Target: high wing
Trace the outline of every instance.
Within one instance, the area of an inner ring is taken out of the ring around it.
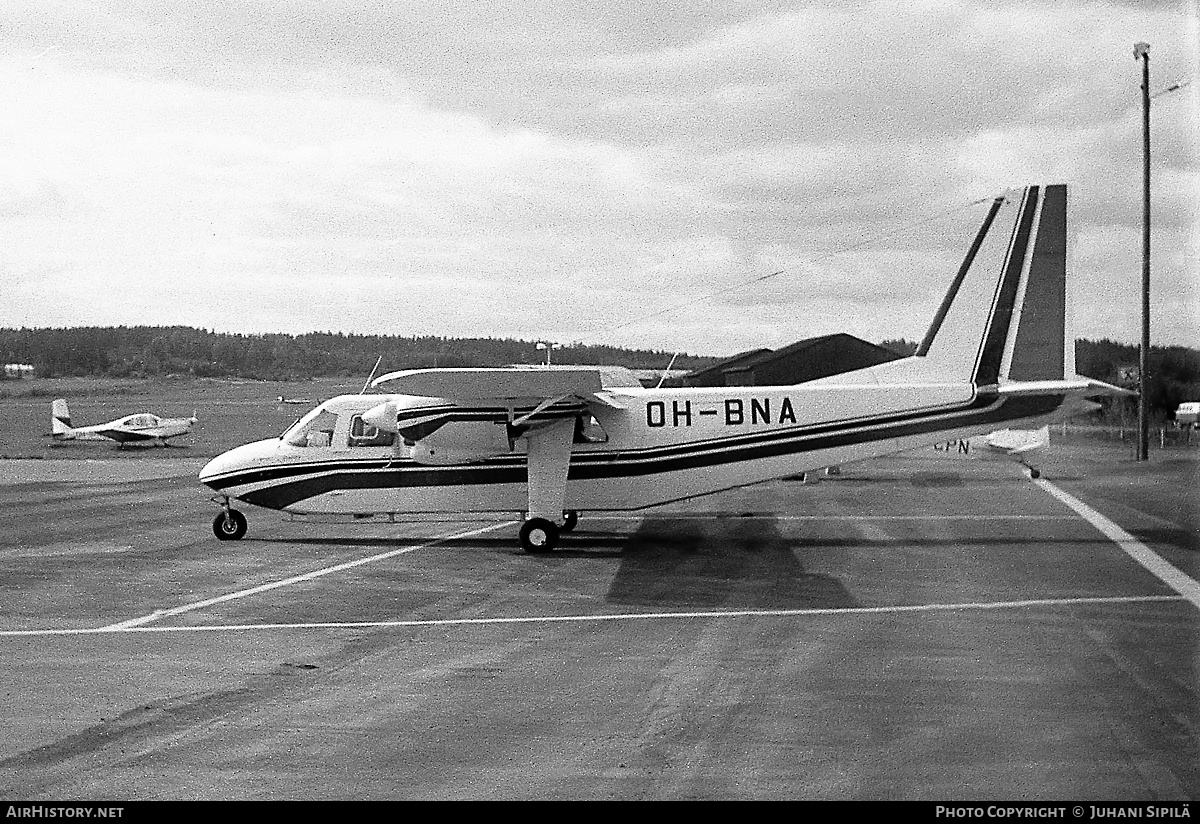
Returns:
[[[602,392],[612,385],[641,386],[628,370],[614,367],[534,367],[514,366],[497,368],[458,368],[405,370],[386,374],[374,380],[371,385],[376,388],[386,386],[388,392],[458,400],[469,399],[520,400],[575,396],[588,401],[620,406]]]
[[[426,464],[467,463],[517,450],[522,441],[527,457],[528,487],[528,517],[522,529],[522,542],[534,547],[555,544],[559,525],[565,521],[564,500],[573,442],[581,422],[593,404],[623,408],[622,404],[604,391],[607,385],[641,385],[617,370],[598,367],[514,367],[501,368],[408,370],[386,374],[371,383],[396,394],[363,415],[363,420],[381,429],[396,432],[413,445],[413,459]],[[413,396],[424,398],[426,403],[411,405]]]

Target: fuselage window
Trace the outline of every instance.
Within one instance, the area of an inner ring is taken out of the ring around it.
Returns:
[[[360,415],[355,415],[351,421],[349,436],[349,447],[367,447],[392,446],[395,442],[395,433],[380,430],[364,421]]]
[[[307,447],[327,447],[331,445],[334,431],[336,427],[337,414],[321,409],[317,414],[307,416],[303,419],[288,432],[285,438],[286,442],[294,446]]]

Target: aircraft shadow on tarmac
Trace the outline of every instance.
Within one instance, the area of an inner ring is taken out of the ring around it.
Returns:
[[[774,519],[729,517],[709,520],[647,519],[621,545],[621,564],[605,598],[610,603],[713,609],[776,609],[843,608],[858,606],[856,601],[835,577],[807,573]]]
[[[608,603],[691,609],[782,609],[847,608],[860,606],[839,581],[828,575],[808,573],[792,548],[795,540],[783,536],[775,519],[730,517],[713,519],[645,518],[633,534],[592,528],[572,533],[555,552],[533,557],[540,563],[574,562],[582,558],[618,558],[620,565],[605,597]],[[351,538],[343,537],[319,537],[265,538],[259,540],[311,545],[327,545],[388,548],[409,542],[393,538]],[[499,535],[445,540],[440,545],[513,551],[511,536]]]

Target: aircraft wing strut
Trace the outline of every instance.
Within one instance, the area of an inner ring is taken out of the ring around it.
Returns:
[[[528,515],[521,531],[521,542],[530,552],[548,551],[555,545],[560,528],[570,529],[574,519],[563,511],[576,417],[591,403],[620,406],[615,400],[606,396],[602,371],[598,368],[541,368],[511,367],[507,368],[417,369],[386,374],[372,381],[372,386],[392,393],[433,398],[454,404],[398,424],[395,407],[386,402],[363,417],[376,426],[386,420],[407,437],[423,433],[413,451],[415,461],[439,461],[452,454],[481,459],[493,446],[479,446],[499,443],[486,434],[490,421],[481,417],[506,408],[509,437],[526,441],[528,481]],[[455,427],[450,424],[459,417],[479,421]]]

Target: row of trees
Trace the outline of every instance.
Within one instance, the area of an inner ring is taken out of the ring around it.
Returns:
[[[37,377],[97,376],[135,378],[175,375],[202,377],[235,377],[274,380],[303,379],[311,377],[364,377],[382,355],[381,372],[408,368],[489,366],[542,362],[546,355],[531,342],[513,339],[380,336],[314,332],[302,335],[272,334],[253,335],[218,333],[187,327],[155,327],[140,326],[37,329],[0,329],[0,362],[33,364]],[[672,359],[672,353],[650,350],[630,350],[607,346],[575,344],[552,352],[554,363],[582,363],[664,369]],[[710,363],[713,359],[680,354],[673,368],[690,369]]]
[[[212,332],[188,327],[152,327],[141,326],[40,329],[0,329],[0,362],[33,364],[38,377],[101,376],[125,378],[182,375],[201,377],[236,377],[274,380],[365,376],[381,355],[380,371],[409,368],[487,366],[539,362],[545,357],[532,342],[514,339],[409,337],[329,333],[244,335]],[[1200,351],[1179,346],[1152,347],[1149,358],[1149,405],[1155,420],[1168,420],[1180,402],[1200,399]],[[1093,341],[1082,339],[1076,342],[1077,372],[1093,378],[1136,388],[1137,347],[1108,340]],[[664,369],[673,357],[671,352],[576,344],[553,351],[554,363],[620,364],[631,368]],[[695,370],[717,359],[682,354],[675,359],[674,368]],[[901,339],[883,341],[882,345],[901,355],[913,354],[917,344]],[[1112,414],[1123,413],[1124,405],[1120,401],[1112,407]]]

